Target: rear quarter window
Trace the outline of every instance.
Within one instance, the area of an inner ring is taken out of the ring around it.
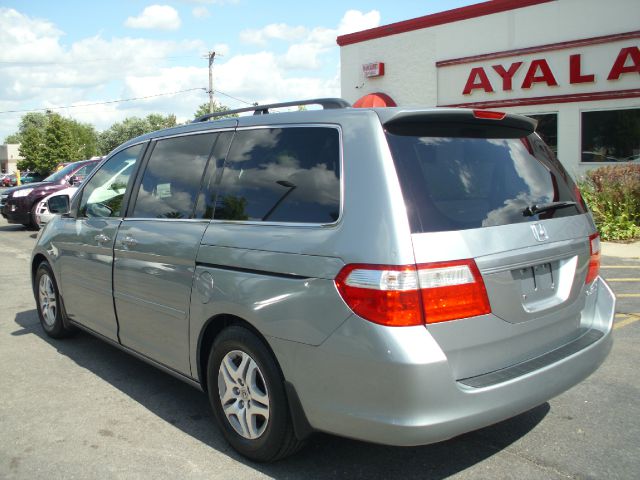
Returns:
[[[413,134],[404,135],[396,130],[386,134],[401,185],[413,233],[471,229],[495,226],[581,214],[586,211],[574,194],[574,184],[550,150],[535,134],[520,138],[470,138],[451,136],[420,136]],[[576,202],[575,206],[545,211],[534,215],[524,215],[526,207],[564,201]]]
[[[325,224],[334,222],[338,219],[340,208],[340,150],[339,131],[336,127],[306,126],[302,127],[260,128],[237,131],[225,162],[221,178],[214,187],[216,192],[214,219],[245,221],[258,221]]]

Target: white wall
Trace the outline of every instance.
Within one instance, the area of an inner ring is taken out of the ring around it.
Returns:
[[[17,161],[22,160],[22,158],[19,153],[19,144],[5,144],[0,146],[0,167],[8,173],[13,172],[17,169]]]
[[[425,105],[435,105],[437,94],[436,61],[529,47],[625,32],[640,30],[640,0],[558,0],[556,1],[437,26],[426,29],[393,35],[341,47],[341,91],[343,98],[352,102],[368,92],[383,91],[403,105],[418,103]],[[362,73],[362,64],[372,62],[385,62],[386,73],[384,77],[365,79]]]

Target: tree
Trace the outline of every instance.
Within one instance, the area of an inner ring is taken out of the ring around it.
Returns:
[[[171,114],[164,116],[157,114],[149,114],[146,118],[132,117],[128,117],[121,122],[117,122],[107,129],[99,134],[98,143],[98,149],[103,156],[108,153],[121,144],[133,138],[156,130],[173,127],[177,124],[175,115]]]
[[[209,113],[209,102],[200,105],[194,114],[194,119],[200,117]],[[214,107],[213,109],[214,113],[219,112],[224,112],[229,110],[229,108],[214,101]],[[238,117],[238,114],[231,114],[215,117],[216,119],[227,118],[233,118]]]
[[[97,135],[94,128],[90,125],[81,123],[71,119],[65,118],[58,114],[50,111],[45,113],[33,112],[25,114],[21,120],[18,132],[8,137],[20,144],[19,152],[24,159],[18,163],[18,168],[23,170],[28,169],[46,175],[54,169],[58,163],[75,161],[91,157],[97,153]]]
[[[27,169],[38,170],[41,165],[44,165],[44,157],[45,131],[34,127],[28,127],[21,135],[21,141],[19,151],[24,160],[18,161],[17,164],[18,169],[23,170]]]
[[[19,133],[15,133],[7,136],[4,141],[5,144],[17,144],[21,143],[21,136]]]
[[[71,133],[72,145],[72,149],[71,160],[78,160],[90,158],[98,153],[98,135],[95,129],[92,125],[78,122],[68,119],[63,119],[68,123],[68,127]]]

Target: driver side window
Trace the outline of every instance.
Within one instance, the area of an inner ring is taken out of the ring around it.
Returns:
[[[144,144],[138,144],[120,152],[109,159],[89,181],[84,188],[79,208],[79,217],[122,217],[122,203],[126,192],[130,185],[130,181]]]

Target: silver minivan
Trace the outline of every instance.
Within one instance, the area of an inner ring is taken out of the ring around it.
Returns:
[[[321,105],[324,109],[271,113],[274,105],[251,107],[252,115],[210,121],[210,114],[191,124],[140,136],[113,150],[73,197],[57,196],[49,200],[49,211],[60,213],[40,233],[31,259],[33,286],[42,327],[53,338],[65,337],[80,327],[206,392],[223,435],[238,452],[256,461],[273,461],[294,453],[315,430],[382,444],[405,446],[429,444],[498,422],[537,406],[583,380],[599,366],[610,350],[615,297],[599,275],[600,248],[597,230],[574,182],[537,134],[532,119],[493,111],[403,108],[357,109],[336,98],[295,103]]]

